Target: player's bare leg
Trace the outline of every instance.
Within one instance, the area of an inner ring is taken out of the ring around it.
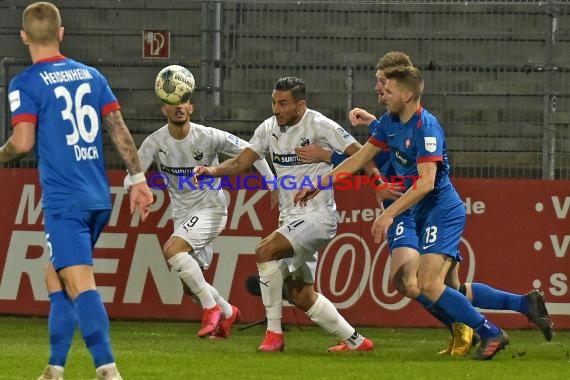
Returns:
[[[421,303],[428,312],[445,325],[450,332],[451,336],[450,342],[446,348],[437,353],[442,355],[465,356],[470,351],[473,334],[473,330],[468,326],[461,323],[455,323],[449,320],[449,317],[443,314],[441,310],[436,309],[429,300],[422,301],[417,281],[417,273],[419,265],[419,253],[415,249],[408,247],[398,247],[392,250],[390,272],[390,279],[396,288],[400,293]],[[445,281],[447,285],[456,288],[460,285],[457,276],[457,271],[453,269],[448,274]],[[451,268],[456,266],[454,261]]]

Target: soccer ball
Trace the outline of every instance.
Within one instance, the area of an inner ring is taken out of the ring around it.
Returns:
[[[191,72],[187,69],[178,65],[169,65],[161,70],[158,74],[155,81],[155,91],[158,97],[163,101],[171,105],[175,105],[186,102],[189,100],[195,88],[195,81]]]

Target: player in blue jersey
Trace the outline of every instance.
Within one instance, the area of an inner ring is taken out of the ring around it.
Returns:
[[[416,231],[416,225],[410,210],[397,216],[388,231],[387,242],[391,256],[390,265],[390,280],[400,294],[420,302],[425,309],[443,324],[444,324],[451,334],[450,344],[443,350],[439,351],[440,354],[463,356],[469,352],[472,346],[473,331],[469,326],[459,323],[455,323],[444,313],[435,306],[425,297],[421,295],[417,283],[417,270],[419,259],[418,237]],[[386,82],[384,71],[389,68],[400,66],[412,66],[411,58],[406,54],[398,51],[392,51],[385,54],[378,62],[376,66],[376,84],[374,89],[378,95],[379,104],[384,105],[382,98],[385,91],[384,87]],[[307,146],[296,148],[297,153],[306,163],[323,161],[337,166],[348,157],[342,153],[328,150],[321,147],[317,144],[312,144]],[[374,160],[381,173],[388,181],[396,174],[392,169],[389,159],[390,153],[386,151],[375,155]],[[451,270],[446,283],[455,288],[459,287],[458,270]],[[367,126],[371,136],[375,131],[377,123],[362,123],[362,120],[355,120],[353,126]],[[379,200],[379,204],[382,209],[389,207],[393,200]],[[374,120],[374,116],[370,115]]]
[[[516,294],[493,288],[486,284],[478,283],[460,283],[458,276],[458,261],[453,261],[451,269],[446,278],[445,283],[467,297],[473,306],[485,309],[500,310],[509,310],[518,312],[526,316],[542,333],[546,340],[550,341],[554,333],[551,321],[542,292],[537,289],[533,290],[526,294]],[[446,313],[441,312],[436,304],[432,304],[420,294],[420,302],[431,311],[440,316],[442,320],[448,327],[452,327],[454,338],[447,349],[440,352],[460,355],[467,353],[470,347],[469,342],[472,331],[468,331],[465,327],[457,323]],[[350,118],[353,125],[363,124],[374,129],[378,128],[380,123],[376,120],[375,116],[361,109],[355,109],[350,113]],[[393,238],[395,221],[389,228],[387,237],[390,245]],[[415,224],[408,216],[407,223],[411,230]],[[383,96],[382,86],[377,84],[376,91]],[[396,217],[400,218],[410,212],[409,210]],[[414,260],[408,260],[404,262],[409,266]],[[407,232],[403,228],[401,232]],[[413,273],[408,270],[408,274]],[[413,281],[409,283],[415,285]],[[378,72],[377,77],[381,76]]]
[[[119,105],[104,76],[95,69],[60,55],[59,45],[64,34],[59,11],[52,3],[38,2],[30,5],[23,11],[21,39],[28,47],[33,64],[11,80],[9,87],[9,99],[12,116],[13,134],[0,150],[0,162],[7,162],[25,154],[35,147],[41,184],[46,236],[50,257],[46,278],[51,305],[48,323],[49,327],[51,354],[48,365],[39,379],[63,379],[63,369],[77,323],[96,368],[96,377],[100,380],[121,379],[111,348],[109,333],[109,320],[100,295],[97,291],[92,266],[92,254],[96,240],[109,219],[111,208],[110,192],[103,159],[102,126],[104,121],[111,138],[125,163],[134,183],[130,196],[131,212],[140,207],[142,220],[146,219],[153,198],[141,169],[134,142],[122,118]]]
[[[490,359],[510,342],[504,331],[491,323],[472,306],[465,296],[443,283],[454,262],[458,260],[459,253],[457,249],[466,219],[466,213],[463,203],[449,180],[449,168],[443,131],[436,118],[420,106],[420,100],[423,89],[423,79],[419,70],[413,67],[401,66],[385,70],[386,84],[384,97],[388,112],[377,121],[378,125],[369,141],[352,157],[346,160],[329,174],[334,182],[338,173],[356,171],[381,150],[390,150],[390,160],[397,175],[406,177],[406,192],[383,212],[374,222],[372,229],[375,242],[379,243],[385,239],[389,228],[397,216],[411,208],[419,238],[420,257],[417,276],[419,290],[431,303],[443,310],[454,320],[471,326],[480,336],[481,344],[476,355],[477,359]],[[295,195],[295,201],[304,204],[318,193],[318,189],[305,188]],[[358,119],[361,112],[353,110],[350,116]],[[412,178],[418,178],[415,183]]]

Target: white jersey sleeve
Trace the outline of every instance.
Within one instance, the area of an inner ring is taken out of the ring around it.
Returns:
[[[141,165],[141,168],[143,173],[147,171],[156,157],[159,148],[155,141],[151,136],[146,137],[138,150],[138,154]]]
[[[320,120],[319,127],[321,132],[323,136],[321,140],[324,145],[325,143],[327,147],[334,151],[343,152],[351,145],[357,142],[355,138],[338,124],[332,120],[324,117]]]
[[[258,154],[259,157],[264,157],[269,149],[269,138],[271,135],[271,119],[267,119],[258,126],[249,142],[248,147]]]
[[[211,128],[212,133],[214,138],[216,142],[216,151],[227,155],[233,157],[237,156],[247,145],[247,142],[228,132],[219,130],[217,129]]]

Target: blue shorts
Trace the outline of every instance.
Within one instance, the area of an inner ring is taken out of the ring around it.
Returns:
[[[419,251],[421,255],[431,253],[444,254],[450,256],[456,261],[461,261],[462,259],[459,253],[458,246],[463,233],[466,220],[466,211],[463,203],[456,204],[448,207],[435,207],[430,212],[423,215],[416,216],[417,232],[419,239]]]
[[[61,214],[45,215],[45,226],[46,238],[49,251],[50,259],[54,266],[56,271],[66,267],[77,265],[92,265],[93,261],[93,249],[98,238],[109,219],[111,210],[98,210],[78,211]]]
[[[419,241],[416,229],[416,223],[409,209],[395,218],[392,224],[388,229],[387,240],[390,251],[391,254],[394,249],[401,247],[407,247],[418,250]]]

